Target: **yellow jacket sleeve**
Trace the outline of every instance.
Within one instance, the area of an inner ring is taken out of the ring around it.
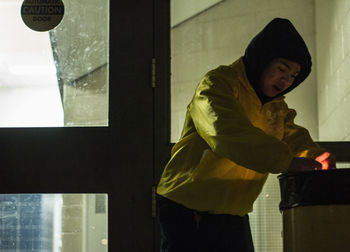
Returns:
[[[283,141],[287,143],[290,149],[295,156],[300,157],[304,157],[315,158],[327,150],[322,148],[316,143],[312,139],[307,129],[304,128],[294,123],[295,118],[297,113],[294,109],[289,109],[285,121],[285,131]],[[331,154],[330,160],[331,164],[335,164],[335,157]]]
[[[202,80],[198,86],[192,101],[189,106],[189,110],[198,134],[207,142],[213,152],[234,162],[239,165],[256,171],[262,173],[276,173],[285,172],[288,168],[294,156],[289,149],[288,145],[274,137],[268,135],[260,129],[253,126],[246,115],[243,108],[235,98],[231,86],[224,76],[207,74]]]

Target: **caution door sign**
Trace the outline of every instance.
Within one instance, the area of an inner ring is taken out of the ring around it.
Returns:
[[[42,32],[44,31],[48,31],[56,27],[61,21],[64,15],[64,5],[62,0],[25,0],[22,5],[21,10],[21,15],[24,22],[27,26],[33,30]]]

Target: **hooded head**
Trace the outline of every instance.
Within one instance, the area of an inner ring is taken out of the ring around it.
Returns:
[[[281,96],[291,91],[307,78],[311,71],[311,57],[304,41],[291,22],[287,19],[275,18],[259,33],[251,41],[246,50],[243,58],[246,70],[247,77],[255,90],[262,103],[265,103],[279,96]],[[274,97],[269,97],[264,94],[259,86],[260,79],[265,69],[273,60],[278,58],[284,58],[294,62],[300,65],[300,71],[294,80],[291,86]]]

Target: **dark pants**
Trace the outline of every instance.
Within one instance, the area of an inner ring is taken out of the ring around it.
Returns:
[[[161,234],[161,252],[252,252],[254,251],[248,215],[242,217],[238,216],[222,214],[210,214],[206,212],[200,212],[189,209],[163,197],[159,197],[158,202],[159,219]]]

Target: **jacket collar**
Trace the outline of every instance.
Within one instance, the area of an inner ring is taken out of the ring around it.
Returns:
[[[238,79],[239,79],[243,87],[256,98],[256,100],[260,102],[263,106],[265,104],[279,102],[284,100],[285,98],[285,96],[279,96],[268,101],[264,103],[262,103],[255,90],[249,80],[247,76],[243,59],[243,57],[242,57],[238,59],[238,60],[231,64],[231,68],[232,66],[236,71],[238,75]]]

